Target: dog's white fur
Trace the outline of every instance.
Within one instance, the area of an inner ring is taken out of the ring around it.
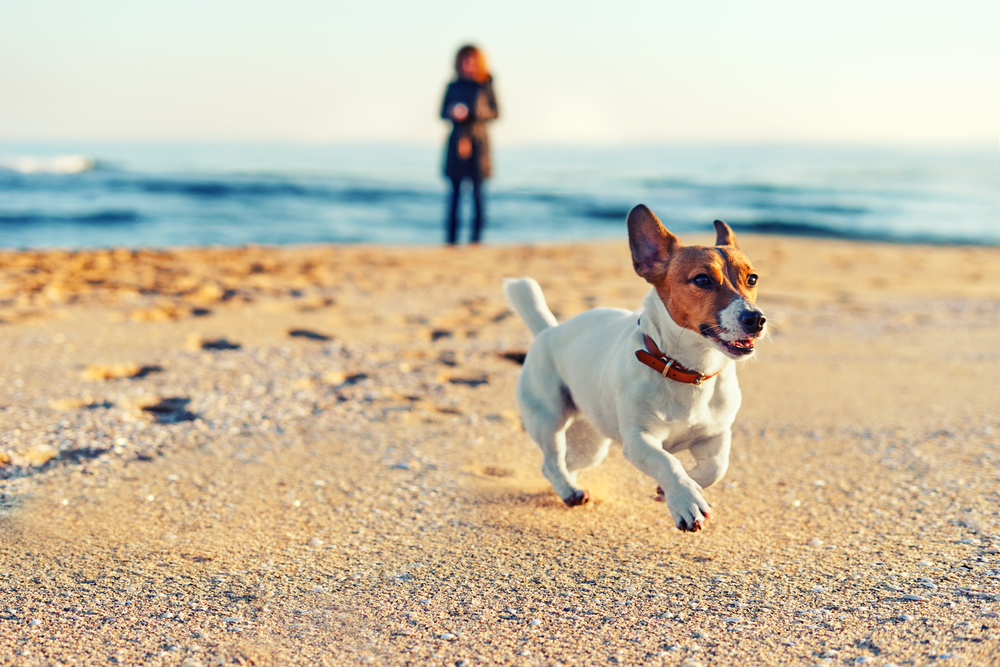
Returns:
[[[559,325],[547,306],[539,284],[531,278],[504,279],[503,289],[510,306],[521,316],[536,337],[528,353],[517,384],[517,398],[525,428],[544,453],[543,473],[559,496],[570,505],[586,503],[589,497],[577,484],[577,472],[601,464],[608,452],[611,441],[620,442],[626,458],[658,483],[677,527],[683,530],[700,530],[711,513],[701,491],[720,480],[727,471],[733,422],[742,401],[734,360],[714,342],[674,321],[654,288],[644,298],[640,325],[636,324],[640,313],[604,307],[586,311]],[[643,333],[649,335],[665,354],[687,368],[709,373],[721,369],[718,375],[699,386],[670,381],[637,360],[634,352],[644,348]],[[687,471],[674,454],[689,449],[697,464]],[[718,321],[725,327],[738,315],[724,312]],[[724,329],[721,337],[730,338]]]

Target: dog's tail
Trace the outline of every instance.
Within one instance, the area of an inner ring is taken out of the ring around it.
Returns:
[[[548,307],[539,284],[532,278],[511,279],[506,277],[503,281],[503,292],[510,306],[522,319],[526,323],[533,335],[537,336],[539,332],[549,327],[556,326],[558,322]]]

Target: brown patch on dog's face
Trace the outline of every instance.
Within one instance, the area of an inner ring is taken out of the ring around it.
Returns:
[[[654,285],[669,314],[677,324],[703,335],[716,329],[720,326],[719,315],[738,298],[754,304],[756,297],[756,275],[748,258],[736,246],[716,247],[690,246],[679,248],[671,257],[665,276]]]
[[[748,259],[737,247],[735,235],[725,222],[717,219],[714,224],[717,234],[716,245],[712,247],[700,246],[684,247],[676,236],[669,232],[647,207],[640,204],[631,210],[627,219],[630,247],[636,272],[653,286],[675,323],[713,341],[732,359],[746,358],[754,353],[754,341],[764,335],[766,319],[755,304],[757,278]]]

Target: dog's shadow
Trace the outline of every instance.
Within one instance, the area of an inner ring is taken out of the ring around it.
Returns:
[[[497,489],[480,489],[478,499],[480,504],[484,506],[497,506],[541,509],[564,510],[570,509],[550,490],[534,492],[513,490],[496,488]]]
[[[538,484],[528,483],[528,470],[519,471],[509,467],[494,465],[485,466],[469,466],[464,469],[464,473],[476,479],[474,502],[478,505],[486,507],[508,507],[542,509],[566,509],[565,503],[549,488],[543,488]]]
[[[542,480],[532,479],[534,471],[525,470],[521,471],[493,466],[470,466],[465,469],[465,473],[476,478],[473,488],[474,492],[470,500],[481,508],[503,508],[517,510],[564,512],[581,512],[583,508],[567,506],[557,494]],[[592,509],[601,503],[600,497],[593,497],[586,509]]]

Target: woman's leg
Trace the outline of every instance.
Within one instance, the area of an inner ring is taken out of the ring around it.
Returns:
[[[477,178],[472,178],[473,188],[473,193],[475,213],[471,239],[471,243],[479,243],[484,225],[484,203],[482,195],[482,180]]]
[[[450,202],[449,218],[446,222],[446,242],[451,245],[455,245],[457,241],[458,221],[458,212],[461,188],[461,179],[451,178],[452,190]]]

